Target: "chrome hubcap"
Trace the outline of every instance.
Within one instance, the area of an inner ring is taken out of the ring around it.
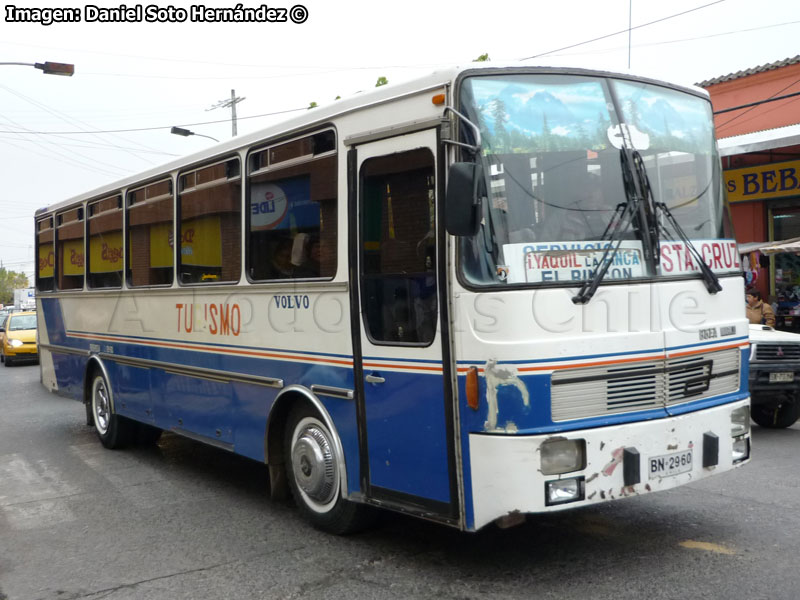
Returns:
[[[102,435],[108,431],[109,415],[109,404],[107,390],[102,379],[97,379],[94,385],[93,396],[93,401],[96,427]]]
[[[325,431],[316,424],[310,424],[303,427],[295,437],[291,452],[292,468],[296,481],[300,489],[313,501],[322,504],[329,502],[334,496],[336,488],[336,468],[333,451]]]

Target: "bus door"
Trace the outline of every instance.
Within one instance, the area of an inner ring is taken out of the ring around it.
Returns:
[[[440,303],[440,273],[437,225],[437,128],[354,146],[349,155],[351,266],[354,356],[359,422],[362,485],[369,497],[429,514],[453,518],[457,513],[457,492],[453,454],[453,423],[448,361],[449,353],[439,324],[447,303]]]

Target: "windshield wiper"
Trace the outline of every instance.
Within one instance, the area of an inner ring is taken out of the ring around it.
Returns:
[[[717,276],[705,261],[700,253],[688,237],[665,203],[655,202],[644,162],[639,152],[634,149],[633,154],[633,162],[643,195],[647,202],[652,205],[651,215],[648,220],[648,235],[652,242],[651,246],[654,250],[654,266],[659,265],[660,251],[660,245],[659,224],[655,213],[657,209],[663,212],[673,229],[683,243],[687,250],[696,261],[700,269],[707,291],[711,294],[715,294],[723,289]],[[660,226],[664,234],[669,235],[664,225]]]
[[[711,294],[715,294],[723,290],[718,277],[708,265],[696,247],[690,240],[665,203],[655,203],[655,207],[663,212],[673,229],[697,263],[700,269],[706,289]],[[667,234],[666,228],[662,226],[665,234]]]
[[[610,241],[606,246],[600,261],[600,266],[595,272],[590,280],[585,281],[578,292],[572,299],[574,304],[585,304],[590,301],[606,274],[621,245],[623,235],[627,232],[633,222],[634,216],[640,205],[640,199],[636,191],[631,170],[629,166],[627,154],[625,149],[621,149],[620,153],[626,202],[618,204],[605,230],[601,239]],[[627,223],[623,230],[622,226],[625,222]]]

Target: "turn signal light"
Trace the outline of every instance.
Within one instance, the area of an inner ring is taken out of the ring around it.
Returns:
[[[479,401],[479,397],[478,390],[479,392],[478,379],[478,371],[477,367],[471,367],[467,373],[466,382],[466,393],[467,405],[474,410],[478,411]]]

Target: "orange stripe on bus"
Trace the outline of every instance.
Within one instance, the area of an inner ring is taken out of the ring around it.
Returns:
[[[391,364],[363,363],[363,367],[367,368],[386,369],[418,370],[426,371],[439,372],[443,371],[442,367],[414,366]]]
[[[631,363],[662,359],[674,358],[693,355],[722,350],[747,347],[749,343],[738,343],[710,348],[707,347],[678,353],[671,353],[667,352],[650,356],[591,362],[573,363],[558,365],[548,365],[525,367],[521,367],[517,369],[520,372],[559,370],[574,368],[601,366],[626,363]],[[458,373],[467,373],[471,367],[458,367]],[[483,367],[478,367],[480,372],[484,371]]]
[[[67,336],[91,340],[113,341],[141,345],[192,350],[249,356],[286,359],[304,362],[309,362],[326,363],[349,366],[352,366],[352,360],[341,360],[313,357],[302,357],[294,355],[271,353],[259,351],[243,350],[228,348],[212,348],[196,345],[143,340],[132,341],[125,339],[99,335],[89,335],[73,333]]]

